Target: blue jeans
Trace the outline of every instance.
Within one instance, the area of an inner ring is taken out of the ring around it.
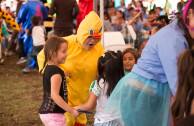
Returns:
[[[7,49],[8,49],[9,45],[8,41],[6,37],[2,37],[2,41],[1,46],[2,44],[2,49],[3,51]]]
[[[43,49],[43,45],[39,45],[41,46],[33,46],[30,52],[27,57],[27,63],[26,67],[30,67],[31,62],[31,58],[33,58],[37,63],[37,57],[36,57],[39,52]]]

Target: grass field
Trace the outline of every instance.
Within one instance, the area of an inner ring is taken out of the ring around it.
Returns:
[[[0,65],[0,106],[1,104],[0,113],[0,126],[42,126],[42,123],[39,117],[38,108],[39,110],[40,104],[41,106],[43,92],[42,91],[42,78],[38,73],[37,71],[32,71],[32,72],[28,74],[24,74],[20,71],[25,67],[25,63],[20,65],[16,65],[17,57],[18,56],[14,55],[5,59],[3,65]],[[93,124],[93,115],[89,115],[88,117],[88,121],[87,126],[92,126]]]

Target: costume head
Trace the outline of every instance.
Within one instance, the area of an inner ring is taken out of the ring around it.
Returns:
[[[82,48],[83,46],[84,41],[88,38],[86,37],[92,36],[96,38],[101,38],[102,32],[102,22],[98,15],[93,11],[92,11],[87,15],[86,16],[80,24],[78,30],[77,29],[77,34],[76,39],[78,43]],[[100,42],[100,39],[99,40]]]

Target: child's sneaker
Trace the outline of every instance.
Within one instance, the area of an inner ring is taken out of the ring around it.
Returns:
[[[26,62],[28,60],[26,58],[22,57],[15,63],[17,64],[21,64]]]
[[[25,68],[21,71],[24,73],[29,73],[30,71],[30,69],[26,67],[27,68]]]

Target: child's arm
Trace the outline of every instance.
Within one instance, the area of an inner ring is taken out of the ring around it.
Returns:
[[[90,90],[90,93],[91,91],[90,96],[88,100],[85,104],[80,105],[76,107],[73,108],[77,109],[84,110],[89,110],[93,108],[96,104],[97,99],[101,94],[101,89],[97,83],[97,81],[93,81],[91,84],[89,92]]]
[[[194,100],[192,100],[191,106],[190,115],[194,115]]]
[[[96,103],[98,97],[92,92],[91,92],[90,96],[87,102],[84,104],[74,107],[75,109],[80,110],[89,110],[93,108],[95,108],[93,107],[97,104]]]
[[[29,30],[27,28],[25,31],[27,35],[28,36],[32,36],[32,31],[34,26],[30,27]]]
[[[68,112],[75,117],[79,116],[79,112],[73,108],[68,105],[62,98],[59,94],[61,85],[62,79],[60,74],[56,74],[52,76],[51,79],[51,97],[57,105],[63,109]]]

